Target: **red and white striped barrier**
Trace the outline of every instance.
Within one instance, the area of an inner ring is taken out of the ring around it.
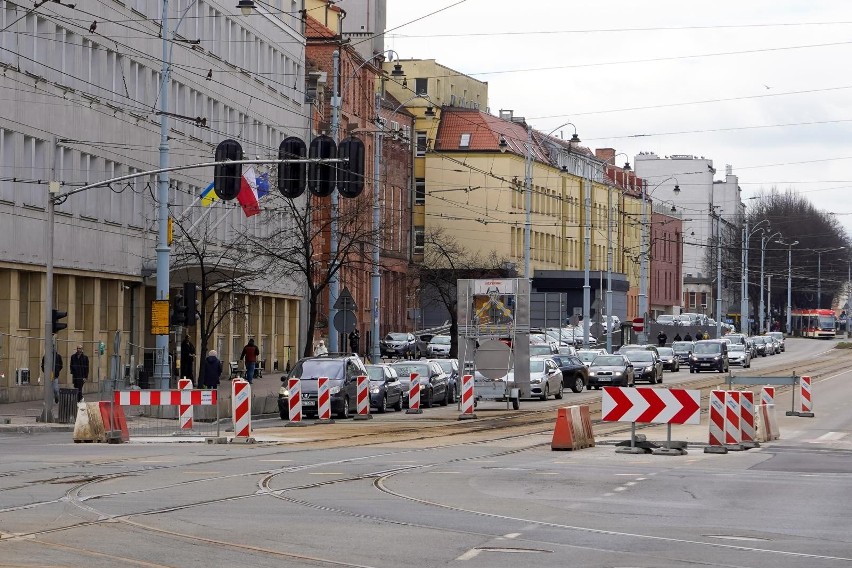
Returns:
[[[251,437],[251,384],[242,379],[234,379],[232,382],[232,400],[234,431],[234,435],[235,439],[247,439]]]
[[[463,419],[476,418],[474,411],[475,406],[474,385],[474,379],[473,375],[463,375],[462,380],[461,405],[461,414],[458,419]]]
[[[331,416],[329,379],[326,377],[319,377],[317,383],[318,381],[318,418],[320,422],[331,422]]]
[[[361,420],[371,418],[369,411],[370,405],[370,398],[369,377],[365,376],[357,376],[357,384],[356,398],[357,402],[356,409],[356,415],[352,418]]]
[[[726,391],[725,398],[726,413],[725,414],[725,445],[730,450],[741,450],[742,437],[740,425],[741,419],[741,391]]]
[[[774,405],[775,393],[775,387],[771,386],[764,386],[761,390],[761,395],[760,404],[765,405]]]
[[[594,434],[588,405],[581,405],[558,408],[557,419],[554,429],[551,445],[551,450],[576,450],[595,446]]]
[[[114,391],[114,403],[123,406],[178,406],[182,405],[203,406],[217,405],[217,390],[212,390],[135,390],[131,391]]]
[[[740,424],[741,440],[744,446],[751,448],[758,447],[758,443],[756,438],[755,419],[754,393],[750,391],[740,391],[740,402],[741,416]]]
[[[811,383],[811,376],[802,376],[800,379],[800,409],[799,416],[813,417],[813,405]]]
[[[410,377],[409,398],[409,407],[406,412],[410,414],[418,414],[422,413],[420,406],[420,383],[418,379],[418,373],[411,373]]]
[[[709,407],[709,433],[708,446],[704,448],[705,453],[726,453],[727,449],[725,446],[725,395],[726,391],[720,390],[712,390],[710,394]]]
[[[289,392],[288,404],[289,420],[291,424],[299,424],[302,419],[301,384],[300,378],[288,378],[288,394]]]
[[[776,440],[780,438],[780,431],[777,423],[775,405],[759,405],[757,410],[756,439],[762,442]]]
[[[193,425],[193,409],[192,405],[179,404],[180,426],[181,429],[192,429]],[[179,390],[192,390],[193,388],[192,381],[184,378],[178,380],[178,386]]]

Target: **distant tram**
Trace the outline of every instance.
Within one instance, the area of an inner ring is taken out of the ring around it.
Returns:
[[[834,311],[830,309],[794,309],[791,313],[791,318],[792,334],[795,336],[817,338],[834,338],[836,333],[837,323],[837,319]]]

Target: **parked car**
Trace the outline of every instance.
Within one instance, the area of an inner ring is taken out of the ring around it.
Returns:
[[[393,332],[387,334],[380,342],[380,351],[382,357],[412,357],[419,358],[420,354],[417,349],[414,335],[410,333],[399,333]]]
[[[657,316],[656,323],[660,325],[681,325],[681,323],[677,316],[669,314],[662,314]]]
[[[760,356],[765,357],[770,355],[774,355],[774,349],[771,345],[768,339],[764,336],[754,336],[751,338],[755,347],[756,354]]]
[[[426,360],[419,360],[415,361],[400,361],[389,364],[397,373],[404,390],[403,395],[403,406],[409,406],[410,378],[413,372],[417,374],[417,379],[420,383],[420,402],[423,407],[430,408],[435,404],[446,406],[449,402],[449,379],[437,362]]]
[[[642,345],[634,344],[626,344],[621,346],[617,352],[621,354],[625,354],[631,351],[640,350],[649,351],[653,352],[659,359],[658,349],[656,345],[646,344]]]
[[[634,368],[631,362],[625,355],[619,354],[612,355],[598,355],[592,362],[589,368],[589,388],[593,388],[600,389],[601,386],[615,386],[630,387],[635,386],[634,372]]]
[[[449,404],[455,403],[461,392],[461,380],[459,370],[458,360],[454,359],[447,358],[434,360],[442,369],[448,377],[449,389],[450,391]]]
[[[563,399],[563,375],[554,359],[548,356],[536,356],[530,358],[530,389],[532,397],[538,397],[544,402],[552,393],[556,399]]]
[[[608,353],[605,349],[582,349],[577,351],[577,355],[580,360],[588,367],[590,366],[596,356]]]
[[[724,342],[716,340],[702,340],[695,343],[695,347],[692,355],[690,359],[690,373],[695,373],[704,370],[715,370],[721,373],[729,372],[729,364],[727,350],[728,345]]]
[[[624,353],[633,365],[634,369],[634,381],[646,381],[652,384],[663,383],[663,367],[662,362],[655,353],[647,350],[632,350]]]
[[[423,333],[415,337],[415,353],[420,354],[426,353],[428,345],[431,340],[436,334],[430,333]]]
[[[427,347],[426,353],[427,357],[434,358],[445,357],[449,357],[451,342],[451,337],[448,335],[435,335],[430,341]]]
[[[557,355],[570,356],[577,356],[577,349],[572,345],[567,346],[563,345],[558,348]]]
[[[779,345],[780,352],[784,352],[786,347],[785,346],[785,340],[784,333],[779,331],[780,332],[770,332],[766,334],[773,338]]]
[[[536,344],[530,344],[529,349],[529,354],[531,357],[536,356],[548,356],[553,355],[558,353],[558,348],[550,344],[544,343],[540,343]]]
[[[750,368],[751,362],[751,353],[747,346],[741,343],[733,343],[728,348],[729,365],[738,365],[744,368]]]
[[[672,347],[658,347],[658,352],[663,365],[663,369],[675,372],[679,371],[680,362]]]
[[[299,378],[301,382],[301,394],[302,410],[304,415],[316,415],[318,411],[318,378],[325,377],[329,379],[330,404],[331,412],[340,418],[348,418],[357,408],[357,376],[368,376],[367,369],[359,357],[355,354],[342,356],[319,356],[303,358],[298,361],[289,374],[282,376],[281,382],[286,384],[289,378]],[[283,420],[289,413],[288,405],[289,393],[279,390],[279,414]]]
[[[568,355],[555,355],[551,357],[556,363],[562,374],[563,388],[570,388],[573,392],[578,393],[582,392],[584,388],[587,388],[589,374],[588,369],[584,363],[576,356]]]
[[[369,380],[370,402],[370,406],[377,409],[378,413],[385,413],[389,407],[397,411],[402,410],[403,404],[403,387],[399,380],[397,372],[389,365],[366,365]]]
[[[690,341],[676,341],[672,343],[671,347],[678,358],[679,363],[683,365],[689,365],[689,360],[694,348],[694,342]]]

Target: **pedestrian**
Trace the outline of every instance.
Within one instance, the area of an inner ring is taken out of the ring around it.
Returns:
[[[658,346],[663,347],[666,345],[667,340],[667,336],[664,331],[661,330],[658,335],[657,337],[658,341]]]
[[[359,350],[360,336],[358,331],[356,327],[349,335],[349,339],[350,349],[354,354],[358,354]]]
[[[691,341],[693,340],[691,335],[688,331],[684,337],[684,341]]]
[[[80,402],[83,400],[83,386],[89,375],[89,358],[84,354],[82,345],[77,345],[75,353],[71,356],[70,361],[69,368],[72,378],[73,385],[78,391],[77,401]]]
[[[679,332],[674,336],[673,340],[674,342],[678,342],[682,341],[682,339],[679,333]]]
[[[314,356],[318,356],[327,355],[328,351],[325,345],[323,339],[319,340],[314,349]]]
[[[223,367],[222,363],[219,359],[216,350],[210,350],[206,358],[202,364],[200,373],[199,380],[204,388],[214,389],[218,389]]]
[[[190,380],[195,386],[195,381],[194,364],[196,352],[195,348],[188,336],[185,336],[181,344],[180,369],[182,377]]]
[[[61,356],[56,349],[54,352],[54,369],[53,376],[51,381],[54,394],[54,400],[57,405],[59,402],[59,376],[63,367],[63,361]],[[45,369],[44,365],[45,361],[43,355],[41,362],[41,369],[43,373]]]
[[[256,367],[257,361],[260,355],[260,350],[255,344],[254,338],[250,338],[247,345],[243,349],[240,356],[240,360],[245,360],[245,366],[246,370],[245,379],[249,384],[252,384]]]

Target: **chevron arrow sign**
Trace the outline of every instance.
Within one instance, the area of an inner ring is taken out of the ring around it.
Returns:
[[[602,421],[681,424],[700,424],[700,390],[608,387],[604,387],[602,398]]]

